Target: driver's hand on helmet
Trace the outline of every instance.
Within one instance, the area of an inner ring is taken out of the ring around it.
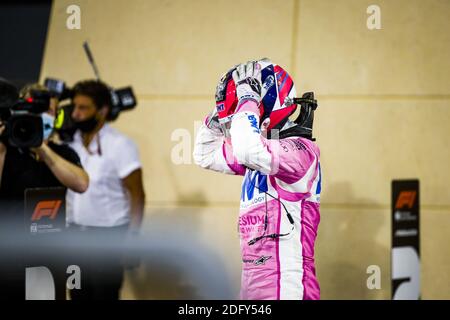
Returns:
[[[208,115],[205,122],[206,126],[210,129],[215,130],[219,130],[220,132],[220,127],[217,109],[215,106],[214,108]]]
[[[239,105],[248,100],[252,100],[259,104],[261,100],[261,87],[262,89],[261,80],[261,66],[258,62],[254,61],[250,61],[238,65],[232,74],[233,79],[236,85],[236,94],[239,101],[238,105]]]

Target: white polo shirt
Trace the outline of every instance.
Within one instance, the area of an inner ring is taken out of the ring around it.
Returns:
[[[89,146],[90,154],[83,144],[80,131],[75,132],[74,141],[69,145],[78,153],[82,165],[89,176],[89,186],[86,192],[80,194],[68,190],[66,200],[67,222],[86,226],[107,227],[119,226],[129,222],[130,208],[130,203],[128,194],[122,183],[122,179],[126,177],[141,166],[137,147],[133,141],[106,123],[92,140]]]

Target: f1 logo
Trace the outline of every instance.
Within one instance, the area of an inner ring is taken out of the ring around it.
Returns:
[[[42,201],[38,202],[36,206],[33,214],[31,220],[33,221],[37,221],[46,216],[53,220],[56,216],[58,212],[62,202],[61,200],[44,200],[46,201]]]
[[[397,199],[396,205],[395,207],[396,209],[400,209],[406,206],[411,209],[413,207],[416,196],[416,191],[402,191],[399,195]]]

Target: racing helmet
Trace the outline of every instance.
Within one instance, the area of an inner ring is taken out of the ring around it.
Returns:
[[[277,129],[281,129],[289,118],[296,110],[297,104],[293,103],[296,93],[294,82],[288,73],[280,66],[265,58],[257,61],[261,67],[261,73],[262,93],[260,105],[260,126],[268,118],[271,120],[266,130]],[[231,120],[235,112],[238,103],[238,99],[236,93],[236,85],[232,77],[232,72],[237,68],[235,66],[222,76],[216,88],[215,101],[216,99],[216,108],[219,122],[224,129],[228,129]]]

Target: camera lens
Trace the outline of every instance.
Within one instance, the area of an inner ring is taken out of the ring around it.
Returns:
[[[9,119],[9,139],[11,144],[17,147],[37,147],[42,144],[43,134],[43,128],[42,119],[38,116],[28,114],[30,115],[21,115],[15,116]]]
[[[13,135],[16,139],[25,143],[31,140],[36,132],[36,127],[33,122],[26,118],[20,121],[16,121],[13,126],[12,131]]]

